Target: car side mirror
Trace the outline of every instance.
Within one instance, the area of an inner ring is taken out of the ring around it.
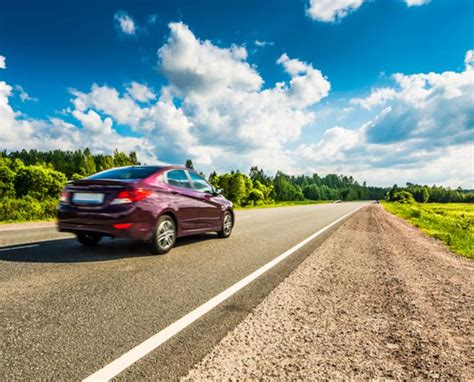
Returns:
[[[214,189],[213,195],[215,196],[222,195],[223,191],[223,190],[219,188],[215,188],[217,189]]]

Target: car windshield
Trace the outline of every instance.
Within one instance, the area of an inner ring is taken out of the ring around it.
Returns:
[[[108,179],[127,180],[142,179],[146,178],[162,168],[161,167],[155,166],[133,166],[127,167],[117,168],[101,172],[93,175],[87,178],[92,180],[97,179]]]

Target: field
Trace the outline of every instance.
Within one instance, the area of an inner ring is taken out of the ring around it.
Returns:
[[[383,206],[390,212],[404,218],[429,235],[442,241],[452,250],[468,258],[474,259],[474,204],[460,203],[431,203],[421,204],[417,203],[409,204],[405,204],[386,202],[382,202]]]

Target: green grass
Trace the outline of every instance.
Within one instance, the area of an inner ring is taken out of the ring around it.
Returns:
[[[240,210],[245,209],[253,209],[270,208],[281,207],[294,206],[309,205],[316,204],[333,203],[333,201],[321,200],[316,201],[310,200],[304,200],[302,201],[292,201],[276,202],[267,204],[263,204],[254,206],[247,206],[243,207],[237,206],[234,208]]]
[[[417,203],[409,204],[404,204],[389,202],[381,202],[386,210],[407,220],[427,234],[444,242],[452,250],[468,258],[474,259],[474,204],[460,203],[433,203],[421,204]]]

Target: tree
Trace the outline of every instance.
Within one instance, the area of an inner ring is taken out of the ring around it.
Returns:
[[[42,200],[48,197],[57,198],[67,181],[64,174],[55,170],[38,165],[34,165],[32,166],[26,166],[20,169],[16,175],[14,181],[15,192],[18,197],[29,195],[39,200]]]
[[[243,200],[246,195],[246,185],[244,176],[240,172],[236,172],[236,173],[232,175],[229,183],[228,194],[229,199],[235,203],[239,205],[243,202]]]
[[[189,169],[194,170],[194,168],[193,163],[191,159],[187,159],[185,163],[185,167]]]
[[[15,194],[14,184],[15,174],[7,165],[0,162],[0,198],[13,197]]]
[[[403,190],[402,190],[394,193],[392,200],[393,201],[401,203],[414,203],[415,201],[414,197],[413,196],[410,192]]]
[[[120,152],[116,149],[115,149],[113,154],[113,158],[114,166],[117,167],[126,166],[131,165],[128,155],[123,152]]]
[[[321,195],[319,187],[315,184],[308,184],[303,190],[304,197],[311,200],[319,200],[321,199]]]
[[[88,148],[87,148],[80,157],[79,174],[81,174],[87,176],[95,173],[96,171],[96,167],[94,159],[90,152]]]

